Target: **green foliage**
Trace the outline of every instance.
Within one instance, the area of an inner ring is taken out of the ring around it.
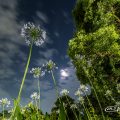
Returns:
[[[37,115],[37,110],[36,106],[35,106],[31,103],[29,103],[26,107],[22,109],[22,113],[25,120],[44,120],[45,117],[44,116],[42,112],[43,111],[38,110],[38,114]]]
[[[96,114],[100,115],[101,113],[98,103],[98,101],[94,92],[94,90],[96,90],[99,97],[100,104],[102,105],[103,110],[108,106],[115,105],[116,101],[119,101],[120,99],[118,98],[119,94],[117,90],[116,89],[117,84],[120,82],[120,32],[119,28],[120,24],[120,16],[118,8],[120,8],[120,0],[77,0],[76,5],[73,11],[73,14],[75,22],[76,28],[76,32],[74,36],[69,42],[69,48],[68,53],[73,62],[73,63],[76,68],[76,73],[77,75],[79,80],[83,83],[88,83],[90,84],[92,89],[91,94],[89,97],[95,109]],[[115,114],[105,112],[104,114],[114,118],[119,116],[118,113],[113,113]],[[114,94],[111,95],[113,96],[106,97],[105,92],[110,89]]]
[[[74,109],[74,112],[73,109],[70,107],[74,104],[75,104],[74,98],[73,100],[70,96],[66,95],[68,96],[62,96],[60,97],[56,100],[55,105],[52,109],[51,112],[51,114],[55,114],[56,113],[58,119],[58,116],[60,120],[61,118],[64,119],[61,117],[65,117],[66,115],[66,119],[72,120],[76,118],[75,114],[76,116],[76,113],[78,117],[79,115],[79,111],[80,113],[81,109]]]
[[[58,120],[66,120],[66,114],[62,101],[60,104],[60,111]]]

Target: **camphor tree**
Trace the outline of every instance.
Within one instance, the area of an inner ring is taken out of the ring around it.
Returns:
[[[120,86],[120,0],[77,0],[76,3],[75,7],[73,11],[73,15],[75,23],[76,30],[74,36],[69,42],[69,46],[68,53],[73,63],[76,68],[76,73],[78,78],[81,82],[82,83],[86,84],[87,82],[91,87],[91,95],[88,96],[92,104],[95,111],[95,114],[99,116],[97,117],[104,116],[103,119],[107,119],[105,118],[108,117],[115,120],[119,119],[120,115],[120,113],[118,112],[105,112],[105,108],[108,106],[113,106],[119,103],[120,103],[120,92],[119,94]],[[89,107],[91,106],[87,105],[85,106]]]

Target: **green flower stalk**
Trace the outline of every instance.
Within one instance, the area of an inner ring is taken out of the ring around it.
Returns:
[[[30,62],[32,51],[33,44],[35,44],[37,46],[41,46],[43,44],[46,37],[46,32],[39,27],[41,26],[36,26],[32,23],[29,22],[28,24],[25,24],[21,31],[21,36],[24,37],[27,44],[28,45],[30,46],[30,49],[27,62],[23,77],[19,92],[17,99],[17,102],[14,108],[13,113],[11,117],[15,117],[14,116],[16,110],[16,107],[19,105],[22,91],[26,77],[28,70],[28,69]]]
[[[30,72],[32,75],[33,73],[33,77],[38,79],[38,87],[39,97],[40,95],[40,82],[39,78],[43,76],[45,74],[40,67],[36,67],[38,68],[32,68]],[[39,107],[37,108],[40,108],[40,96],[39,99]]]
[[[62,89],[62,91],[60,93],[61,95],[66,97],[68,103],[70,106],[70,103],[67,96],[68,96],[69,92],[67,89]],[[71,107],[72,110],[76,118],[76,120],[78,120],[77,114],[75,113],[74,109],[78,108],[77,107],[76,103],[75,105],[74,103]]]
[[[59,97],[59,92],[58,91],[56,82],[53,72],[54,69],[58,69],[59,68],[55,66],[57,65],[51,60],[50,60],[45,64],[47,65],[42,65],[46,67],[46,72],[47,70],[50,74],[51,73],[54,84],[56,91],[56,96]]]
[[[3,116],[3,120],[4,120],[5,116],[4,113],[4,109],[5,107],[9,107],[10,103],[10,101],[6,98],[2,98],[0,101],[0,106],[2,106]]]
[[[54,76],[53,71],[54,69],[58,69],[59,68],[55,66],[57,65],[51,60],[50,60],[45,64],[47,65],[42,65],[46,67],[46,72],[47,70],[50,74],[51,73],[54,84],[56,91],[56,95],[60,102],[61,104],[62,102],[59,97],[59,94],[56,81]],[[67,116],[66,111],[64,105],[63,107],[65,111],[66,116],[68,117],[68,114]]]

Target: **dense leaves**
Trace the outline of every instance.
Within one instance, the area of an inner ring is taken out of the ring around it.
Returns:
[[[104,112],[105,107],[111,105],[115,105],[115,101],[120,101],[120,98],[118,98],[119,94],[116,89],[117,84],[120,82],[120,28],[120,15],[119,11],[120,5],[120,0],[77,0],[76,5],[73,11],[74,20],[75,20],[76,31],[74,36],[69,42],[69,48],[68,53],[73,62],[73,63],[76,68],[76,73],[78,77],[79,80],[83,83],[89,83],[92,89],[91,96],[89,97],[95,109],[97,114],[101,114],[101,111],[94,91],[96,90],[99,97],[99,100]],[[105,92],[109,89],[113,92],[112,97],[108,98],[105,94]],[[108,115],[111,117],[118,117],[118,113],[105,113],[103,114]]]

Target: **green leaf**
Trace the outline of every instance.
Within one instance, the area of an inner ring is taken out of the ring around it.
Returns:
[[[66,115],[64,107],[62,101],[60,104],[60,111],[58,120],[66,120]]]

